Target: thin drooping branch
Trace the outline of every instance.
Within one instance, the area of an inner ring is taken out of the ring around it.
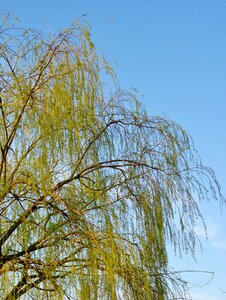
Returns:
[[[38,279],[34,280],[33,282],[29,283],[29,279],[34,277],[24,276],[22,279],[21,280],[12,290],[6,297],[4,300],[14,300],[18,299],[23,295],[33,288],[37,286],[46,279],[46,275],[43,273],[44,274],[39,274],[39,275]]]
[[[32,212],[36,211],[39,207],[38,205],[41,204],[44,199],[44,196],[42,196],[29,208],[17,219],[14,223],[0,238],[0,247],[2,247],[2,246],[13,233],[24,221]]]

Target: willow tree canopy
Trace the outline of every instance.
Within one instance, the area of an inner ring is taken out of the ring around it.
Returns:
[[[195,222],[201,218],[198,203],[203,198],[222,196],[213,172],[201,164],[188,134],[175,122],[158,116],[149,117],[134,93],[119,89],[114,82],[114,74],[111,68],[97,52],[91,40],[88,26],[75,24],[52,37],[34,30],[24,30],[13,27],[1,28],[0,37],[0,145],[1,149],[0,172],[0,298],[4,300],[21,299],[148,299],[171,299],[186,292],[186,284],[169,268],[166,248],[167,242],[179,253],[188,252],[194,254],[196,239],[194,231]]]

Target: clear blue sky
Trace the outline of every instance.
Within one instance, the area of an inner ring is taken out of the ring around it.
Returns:
[[[87,14],[85,18],[92,26],[92,36],[98,49],[102,49],[107,60],[113,63],[117,74],[123,88],[136,87],[144,96],[143,101],[150,115],[155,114],[164,114],[178,122],[189,131],[204,162],[215,170],[225,194],[226,190],[225,172],[226,168],[226,1],[191,0],[187,1],[175,0],[122,0],[109,1],[103,0],[86,0],[82,1],[72,0],[41,0],[37,1],[25,0],[1,0],[1,8],[8,10],[20,18],[22,25],[33,27],[52,32],[69,25],[75,19],[82,15]],[[203,253],[197,251],[197,263],[193,262],[191,258],[180,260],[171,259],[176,269],[189,269],[206,270],[215,272],[215,276],[209,284],[202,287],[194,287],[191,291],[193,300],[221,300],[226,299],[226,294],[222,293],[219,288],[226,290],[226,208],[221,215],[217,202],[207,204],[203,202],[202,207],[207,223],[209,235],[209,240],[205,242],[202,229],[197,228],[197,232],[203,242]],[[200,285],[206,283],[210,277],[203,274],[188,276],[192,281]]]

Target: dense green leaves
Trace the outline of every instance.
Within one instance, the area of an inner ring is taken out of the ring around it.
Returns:
[[[114,87],[114,75],[110,66],[97,53],[91,40],[88,27],[74,23],[71,27],[60,32],[55,36],[48,37],[37,31],[12,28],[1,30],[0,85],[1,89],[0,116],[0,145],[1,149],[0,172],[0,299],[128,299],[171,299],[184,294],[186,284],[169,270],[166,243],[170,243],[176,251],[194,253],[196,240],[194,229],[196,221],[202,218],[197,204],[202,198],[221,197],[220,190],[212,171],[202,166],[188,134],[177,124],[170,120],[160,117],[148,117],[138,100],[136,94],[118,89],[113,94],[109,91],[105,82]]]

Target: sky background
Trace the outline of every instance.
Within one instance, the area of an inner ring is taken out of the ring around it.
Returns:
[[[141,99],[150,115],[164,115],[176,121],[186,129],[191,135],[204,163],[214,169],[226,196],[226,189],[226,82],[226,1],[196,0],[129,0],[96,0],[63,0],[34,1],[28,0],[0,0],[0,8],[11,12],[20,19],[21,25],[40,29],[46,32],[55,32],[59,29],[70,25],[73,20],[80,17],[90,23],[92,36],[97,49],[102,50],[106,58],[113,66],[117,74],[122,88],[128,89],[132,87],[138,89],[143,96]],[[203,252],[197,249],[196,263],[191,257],[180,259],[171,256],[170,260],[175,270],[202,270],[214,272],[214,276],[211,282],[206,284],[211,278],[210,274],[198,273],[187,273],[183,275],[192,282],[191,294],[193,300],[221,300],[226,299],[226,294],[219,289],[226,291],[226,207],[221,214],[218,202],[201,203],[201,208],[208,227],[208,241],[206,241],[203,229],[198,226],[196,231],[203,244]]]

